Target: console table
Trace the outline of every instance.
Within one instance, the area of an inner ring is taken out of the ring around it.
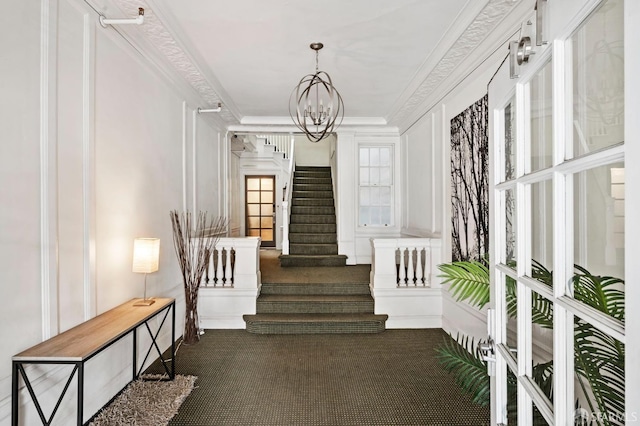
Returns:
[[[83,425],[84,375],[84,363],[130,333],[133,340],[133,362],[132,381],[138,378],[151,351],[155,347],[170,381],[175,375],[175,299],[167,298],[155,298],[155,303],[149,306],[133,306],[138,298],[125,303],[16,355],[12,359],[12,426],[18,426],[19,397],[19,377],[21,376],[39,415],[43,425],[50,425],[74,377],[77,372],[77,426]],[[24,367],[29,364],[42,364],[75,365],[49,418],[47,419],[38,400]],[[156,340],[166,321],[171,311],[171,366],[169,370]],[[137,331],[143,324],[147,329],[152,341],[139,370],[137,360]],[[160,325],[155,333],[150,328],[149,321],[164,312]]]

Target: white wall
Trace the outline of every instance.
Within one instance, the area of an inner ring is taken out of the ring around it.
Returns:
[[[0,425],[9,424],[10,410],[11,356],[33,345],[132,298],[142,296],[143,276],[131,272],[133,238],[152,235],[161,239],[160,271],[148,276],[148,290],[151,295],[178,298],[177,335],[181,334],[183,313],[182,286],[173,248],[169,210],[188,208],[220,214],[218,161],[221,154],[221,132],[209,121],[192,113],[199,106],[192,93],[180,93],[166,75],[158,72],[112,29],[100,27],[95,13],[79,0],[42,1],[32,0],[11,0],[3,3],[0,25],[0,38],[13,41],[6,44],[0,68],[2,91],[0,106],[3,135],[0,157],[0,267],[0,290],[7,297],[0,310],[3,345],[0,352]],[[123,341],[88,363],[85,392],[85,415],[87,419],[131,379],[131,341]],[[37,391],[49,402],[64,376],[61,368],[31,370]],[[75,415],[75,405],[64,403],[53,424],[68,424]],[[30,403],[20,409],[24,424],[31,424],[36,415]],[[170,342],[168,328],[161,339],[165,348]]]
[[[445,263],[451,261],[450,162],[450,120],[486,94],[488,83],[507,53],[506,46],[490,57],[452,90],[442,101],[435,105],[401,136],[403,161],[402,165],[404,187],[402,229],[403,235],[442,238],[442,259],[434,260],[434,264]],[[466,304],[456,302],[448,291],[447,286],[443,286],[442,299],[443,329],[455,336],[458,332],[478,338],[487,338],[486,313]]]
[[[318,142],[311,142],[305,136],[295,135],[295,157],[296,165],[307,166],[330,166],[330,151],[332,142],[335,140],[335,136],[332,135]]]

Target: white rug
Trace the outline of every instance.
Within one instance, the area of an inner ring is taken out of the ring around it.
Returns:
[[[173,381],[150,380],[149,376],[145,376],[146,380],[138,380],[129,384],[121,394],[98,414],[89,425],[94,426],[119,426],[123,425],[140,426],[165,426],[178,411],[181,404],[194,388],[196,376],[188,376],[176,375]]]

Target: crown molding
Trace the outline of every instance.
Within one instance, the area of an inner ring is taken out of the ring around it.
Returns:
[[[501,46],[514,30],[521,26],[523,11],[531,12],[533,5],[532,0],[515,2],[500,0],[489,0],[483,8],[455,41],[409,98],[388,121],[400,127],[401,133],[405,131],[426,112],[434,106],[462,80],[487,58],[487,53]]]
[[[168,30],[169,25],[165,25],[165,21],[170,19],[162,10],[161,1],[154,1],[152,6],[146,0],[110,0],[124,16],[136,16],[139,7],[143,7],[145,11],[145,19],[144,24],[130,28],[119,29],[120,33],[125,34],[146,52],[153,50],[159,54],[170,66],[198,95],[205,105],[196,105],[203,108],[216,108],[219,102],[223,104],[222,110],[216,114],[224,127],[239,121],[239,116],[235,111],[235,106],[231,101],[215,78],[210,75],[206,76],[196,64],[198,63],[184,46],[180,39]]]

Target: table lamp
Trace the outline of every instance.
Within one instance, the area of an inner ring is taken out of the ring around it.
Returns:
[[[148,306],[156,302],[152,298],[147,299],[146,284],[146,278],[147,274],[157,271],[159,267],[159,250],[160,240],[157,238],[136,238],[134,241],[133,266],[132,271],[135,273],[145,273],[144,284],[144,299],[141,300],[135,303],[134,306]]]

